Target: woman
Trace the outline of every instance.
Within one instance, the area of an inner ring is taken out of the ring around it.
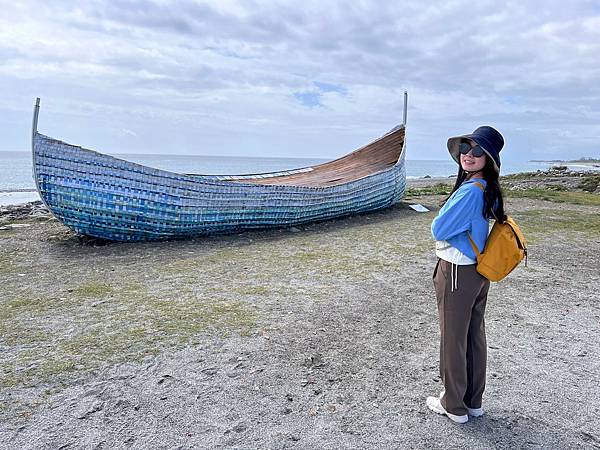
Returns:
[[[435,412],[446,415],[452,420],[459,423],[467,423],[469,415],[477,417],[483,415],[482,396],[485,386],[487,351],[484,316],[489,285],[489,281],[477,272],[474,244],[482,253],[487,239],[490,219],[505,220],[502,195],[498,180],[500,169],[499,153],[505,143],[502,135],[492,127],[482,125],[471,134],[450,138],[447,143],[450,154],[459,165],[457,180],[452,192],[432,223],[431,229],[436,242],[436,254],[438,258],[433,277],[436,293],[441,333],[440,350],[440,375],[445,388],[439,397],[427,397],[427,406]]]

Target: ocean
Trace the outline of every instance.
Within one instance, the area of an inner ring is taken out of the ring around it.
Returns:
[[[329,159],[244,157],[231,157],[184,155],[138,154],[115,154],[115,156],[149,166],[175,172],[205,174],[236,174],[259,173],[298,168],[325,162]],[[16,204],[34,200],[38,198],[32,176],[32,161],[30,152],[20,152],[0,151],[0,205]],[[417,178],[427,176],[435,177],[450,176],[456,173],[457,168],[455,163],[451,160],[416,160],[406,160],[407,178]],[[516,173],[548,169],[553,163],[533,162],[524,162],[512,163],[507,161],[502,164],[502,174]]]

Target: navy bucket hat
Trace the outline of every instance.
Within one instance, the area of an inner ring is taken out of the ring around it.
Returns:
[[[501,162],[499,154],[504,145],[504,138],[497,130],[490,126],[480,126],[473,133],[465,135],[449,138],[447,144],[449,152],[455,161],[460,164],[459,146],[463,139],[469,139],[481,146],[486,153],[493,161],[495,170],[499,175]]]

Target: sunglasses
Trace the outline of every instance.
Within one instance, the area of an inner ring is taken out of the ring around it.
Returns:
[[[473,147],[472,148],[470,144],[464,142],[459,144],[459,153],[465,155],[467,155],[471,150],[474,157],[480,157],[485,153],[483,149],[480,145],[477,145]]]

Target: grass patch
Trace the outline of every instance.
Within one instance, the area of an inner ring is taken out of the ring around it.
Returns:
[[[3,274],[7,274],[11,273],[14,269],[14,265],[10,263],[3,259],[0,259],[0,275]]]
[[[94,280],[83,283],[76,288],[63,290],[58,297],[46,298],[22,295],[0,302],[0,342],[9,349],[4,353],[0,367],[0,387],[28,387],[44,384],[51,386],[67,385],[73,380],[103,367],[123,362],[134,362],[167,349],[177,348],[190,343],[200,334],[211,329],[224,333],[235,331],[246,336],[255,326],[257,311],[245,302],[227,297],[210,289],[195,294],[187,285],[180,286],[175,283],[157,283],[153,292],[149,286],[126,277],[114,281],[112,285]],[[261,290],[252,290],[257,295]]]
[[[518,173],[506,175],[502,175],[500,178],[501,185],[503,181],[518,181],[522,180],[529,179],[538,175],[536,172],[520,172],[522,173]]]
[[[233,263],[238,264],[241,256],[245,250],[244,248],[230,249],[232,248],[224,248],[215,250],[205,255],[180,259],[165,265],[160,268],[160,274],[180,275],[184,275],[197,272],[210,273],[214,268],[224,264]]]
[[[449,184],[443,183],[438,183],[430,186],[418,187],[408,187],[406,191],[406,197],[412,197],[430,195],[448,195],[451,193],[453,186]]]
[[[544,187],[545,191],[546,190],[558,192],[565,192],[569,190],[566,186],[562,185],[554,184],[546,184]]]
[[[60,304],[61,300],[54,298],[48,298],[44,299],[34,296],[22,295],[17,297],[7,299],[0,303],[0,323],[6,319],[13,319],[22,314],[39,314],[44,313],[56,307]]]
[[[74,376],[78,377],[105,366],[123,362],[141,361],[145,356],[156,354],[163,349],[176,348],[189,343],[197,334],[213,329],[227,333],[234,330],[245,336],[255,327],[256,312],[243,302],[226,300],[219,298],[199,298],[193,295],[173,295],[177,298],[159,298],[140,291],[137,296],[131,291],[97,308],[85,307],[72,311],[68,321],[56,316],[29,314],[30,319],[10,323],[11,335],[7,337],[4,333],[8,328],[6,319],[0,322],[4,345],[13,346],[12,355],[5,354],[4,362],[0,367],[4,373],[0,382],[1,387],[32,386],[44,383],[59,384],[68,383]],[[52,333],[47,332],[52,321]]]
[[[264,286],[244,286],[234,290],[238,293],[242,295],[257,296],[265,296],[271,293],[271,290]]]
[[[0,230],[0,242],[3,241],[9,241],[13,239],[14,239],[17,234],[18,230],[14,228],[9,228],[11,229]],[[0,222],[0,226],[4,226],[9,224]]]
[[[589,176],[585,176],[581,181],[578,187],[583,190],[591,193],[597,190],[599,185],[600,185],[600,175],[593,175]]]
[[[48,329],[53,318],[74,314],[80,300],[70,297],[43,297],[23,294],[16,297],[4,299],[0,304],[0,341],[3,345],[27,348],[36,346],[47,341],[53,335]]]
[[[17,252],[7,250],[0,255],[0,275],[13,273],[21,266],[16,262],[17,258]]]
[[[255,307],[259,300],[273,302],[293,297],[297,300],[325,301],[348,282],[359,284],[386,273],[399,270],[406,255],[431,251],[431,241],[422,242],[422,234],[429,236],[430,215],[407,215],[401,224],[389,219],[316,233],[297,233],[280,240],[256,240],[249,246],[245,242],[218,248],[202,248],[200,252],[178,253],[158,261],[141,259],[133,255],[133,261],[143,261],[135,265],[129,260],[114,260],[114,273],[104,273],[84,264],[63,267],[55,265],[52,273],[41,282],[11,286],[0,303],[0,339],[5,350],[0,362],[0,386],[9,388],[39,386],[59,389],[100,369],[124,362],[140,361],[147,356],[169,351],[204,340],[207,334],[239,333],[246,336],[256,328],[260,309]],[[72,285],[54,284],[54,279],[64,280],[68,274]]]
[[[559,190],[551,190],[535,188],[530,189],[518,190],[505,190],[504,192],[505,196],[515,198],[527,198],[550,201],[560,203],[567,203],[583,205],[600,206],[600,195],[587,192],[571,192]]]
[[[563,233],[564,236],[568,237],[570,232],[581,233],[596,237],[600,234],[600,214],[592,214],[585,212],[567,210],[545,209],[537,209],[535,210],[525,211],[514,214],[515,218],[521,227],[528,241],[533,241],[542,236],[555,233]]]
[[[80,297],[88,298],[92,298],[103,297],[113,293],[114,291],[112,287],[106,283],[97,281],[91,281],[78,286],[73,291],[74,294]]]

